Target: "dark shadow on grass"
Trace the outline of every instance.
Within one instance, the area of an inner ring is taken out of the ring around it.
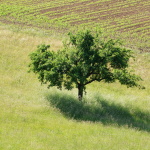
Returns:
[[[47,99],[50,103],[50,104],[58,109],[66,116],[73,119],[83,121],[100,122],[106,125],[110,124],[109,125],[114,124],[120,126],[126,126],[130,128],[135,128],[139,130],[143,130],[149,132],[150,132],[150,113],[146,113],[142,112],[139,110],[134,110],[130,108],[124,107],[118,104],[112,103],[105,99],[100,97],[96,98],[96,102],[95,103],[91,103],[81,102],[72,96],[66,94],[60,93],[53,93],[55,94],[49,93],[51,94],[47,95]]]

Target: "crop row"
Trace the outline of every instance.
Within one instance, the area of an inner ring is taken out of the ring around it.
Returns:
[[[0,21],[4,21],[3,20],[11,22],[15,22],[15,24],[24,24],[32,26],[36,26],[44,28],[53,28],[51,27],[66,28],[79,27],[83,26],[90,27],[90,28],[98,25],[113,32],[118,32],[122,34],[130,33],[134,34],[136,32],[139,37],[146,38],[150,35],[149,26],[150,28],[150,4],[149,0],[133,0],[129,1],[109,0],[75,0],[77,1],[71,0],[55,0],[51,1],[47,0],[13,0],[15,1],[9,0],[1,0],[0,11]]]
[[[56,7],[51,6],[54,10],[50,12],[43,13],[39,11],[37,12],[35,11],[35,7],[31,7],[33,8],[29,10],[21,8],[22,9],[21,12],[18,8],[18,5],[16,8],[18,9],[13,9],[15,8],[11,6],[11,9],[10,9],[6,11],[2,11],[2,15],[6,14],[5,15],[9,14],[14,17],[13,12],[16,12],[16,16],[23,16],[27,15],[31,17],[28,17],[34,19],[35,14],[37,18],[37,16],[43,16],[41,17],[42,19],[44,15],[50,17],[46,19],[50,19],[51,21],[52,22],[63,18],[66,23],[67,21],[71,24],[79,24],[79,22],[83,22],[83,20],[89,22],[89,20],[110,20],[113,18],[117,18],[118,15],[122,15],[116,12],[120,11],[121,10],[118,10],[118,7],[122,7],[127,5],[119,4],[121,5],[115,5],[113,9],[99,8],[101,9],[97,11],[93,11],[94,7],[93,8],[91,11],[91,6],[90,8],[92,2],[91,1],[88,5],[84,6],[81,7],[80,5],[76,7],[71,9],[72,10],[68,10],[66,9],[68,8],[64,7],[65,10],[62,9],[62,5],[59,10],[55,11],[55,9]],[[126,15],[128,10],[124,10],[126,11],[122,11],[121,12]],[[44,11],[43,8],[39,7],[38,9]],[[60,0],[58,4],[60,4],[61,1]],[[97,2],[96,0],[97,4],[99,4],[98,1]],[[66,19],[66,18],[70,18],[71,19]],[[32,2],[32,0],[29,1]],[[129,5],[131,3],[130,1]],[[30,16],[33,15],[33,17]],[[89,5],[90,3],[90,7]],[[139,9],[138,7],[137,9]],[[11,15],[10,13],[11,11]],[[71,20],[72,18],[72,22]],[[80,13],[77,13],[78,12]],[[47,17],[44,17],[45,18]]]

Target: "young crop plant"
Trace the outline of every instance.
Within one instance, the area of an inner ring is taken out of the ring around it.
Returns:
[[[137,86],[141,87],[137,82],[142,79],[136,75],[131,73],[128,69],[128,64],[129,60],[132,56],[132,51],[120,46],[122,44],[117,40],[110,39],[106,41],[101,38],[101,32],[97,31],[96,32],[92,32],[88,30],[84,31],[80,31],[75,34],[69,33],[69,41],[65,43],[63,49],[56,51],[49,51],[50,46],[43,44],[38,46],[37,50],[30,55],[31,62],[29,66],[31,71],[37,74],[39,79],[41,83],[48,84],[48,87],[55,86],[60,89],[64,87],[69,90],[75,87],[78,88],[78,97],[81,101],[83,97],[83,93],[86,89],[86,85],[87,85],[95,81],[101,82],[102,81],[109,83],[114,82],[117,80],[122,84],[126,85],[129,87]]]

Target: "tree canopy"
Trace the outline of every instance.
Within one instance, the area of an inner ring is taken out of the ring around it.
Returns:
[[[101,32],[92,32],[88,30],[84,31],[80,31],[75,34],[69,32],[69,38],[68,42],[64,43],[63,49],[56,51],[52,51],[48,50],[51,46],[43,44],[38,46],[37,50],[30,55],[31,62],[30,65],[30,70],[37,74],[39,79],[41,83],[48,84],[48,87],[56,86],[60,89],[64,87],[69,90],[75,87],[78,88],[78,94],[79,100],[82,100],[84,90],[86,89],[86,85],[91,83],[94,81],[98,81],[98,82],[102,81],[110,83],[110,82],[114,82],[117,80],[122,84],[127,85],[127,87],[139,86],[138,81],[142,79],[128,70],[129,64],[129,60],[133,55],[132,51],[122,46],[119,40],[112,40],[114,39],[104,40],[101,36]]]

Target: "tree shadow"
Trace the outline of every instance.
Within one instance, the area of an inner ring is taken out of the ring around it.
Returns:
[[[79,101],[74,97],[73,96],[61,93],[50,93],[47,95],[47,99],[50,103],[53,106],[60,110],[66,117],[71,118],[77,120],[83,121],[100,122],[105,125],[112,125],[114,124],[120,126],[126,126],[130,128],[135,128],[139,130],[143,130],[149,132],[150,132],[150,113],[143,112],[140,110],[127,107],[123,107],[122,105],[114,103],[111,103],[107,100],[101,97],[96,98],[96,99],[95,103],[91,103],[81,102]]]

